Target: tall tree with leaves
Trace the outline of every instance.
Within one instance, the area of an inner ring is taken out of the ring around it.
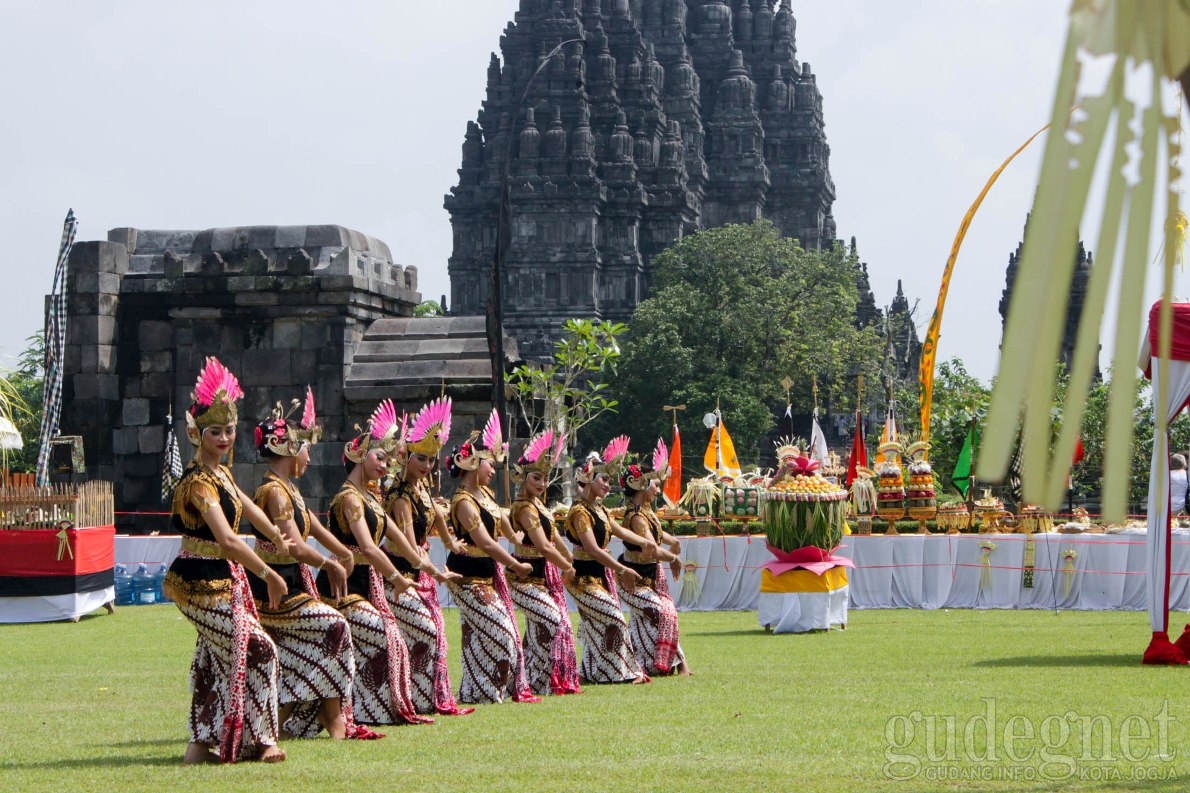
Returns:
[[[663,404],[688,404],[681,429],[687,439],[706,437],[700,418],[720,404],[743,464],[759,464],[768,450],[759,446],[784,408],[785,393],[780,382],[786,375],[795,381],[794,398],[798,404],[810,405],[812,380],[816,377],[822,391],[833,394],[838,410],[849,407],[856,371],[878,372],[881,347],[874,330],[855,327],[857,261],[840,247],[825,251],[807,251],[781,235],[771,222],[759,221],[749,225],[731,225],[703,231],[684,239],[654,259],[653,295],[638,305],[625,340],[623,356],[611,388],[622,409],[614,421],[604,418],[597,431],[604,436],[621,430],[646,439],[669,434],[670,418],[662,409]],[[690,442],[691,455],[702,454],[697,442]]]

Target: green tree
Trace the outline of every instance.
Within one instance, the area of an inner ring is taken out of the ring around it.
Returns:
[[[973,420],[980,426],[985,421],[991,388],[969,373],[960,359],[954,358],[936,365],[933,400],[931,408],[930,460],[938,481],[942,486],[940,494],[954,491],[950,484],[950,479]]]
[[[422,317],[443,316],[444,314],[440,302],[433,300],[426,300],[416,305],[414,311],[414,317]]]
[[[602,437],[625,431],[638,438],[637,446],[644,448],[654,436],[669,434],[670,418],[661,408],[666,404],[687,403],[681,426],[693,457],[702,458],[696,439],[707,436],[700,419],[719,404],[743,465],[760,464],[770,451],[759,446],[784,408],[785,394],[780,382],[786,375],[794,381],[794,404],[809,406],[814,378],[834,410],[848,410],[857,372],[869,372],[870,383],[878,383],[880,346],[875,330],[855,328],[858,262],[840,247],[825,251],[804,251],[794,240],[783,238],[773,224],[764,220],[748,225],[729,225],[688,236],[655,258],[653,293],[634,313],[612,389],[622,408],[614,423],[605,417],[597,429]]]
[[[37,442],[39,437],[42,413],[44,378],[45,345],[43,332],[39,331],[26,339],[27,346],[18,359],[16,368],[0,377],[0,415],[11,420],[21,435],[24,445],[21,449],[7,451],[4,455],[4,464],[11,470],[17,472],[35,472],[38,451]]]
[[[528,363],[517,367],[508,375],[507,383],[516,401],[521,420],[528,425],[531,435],[549,429],[566,432],[568,447],[573,446],[575,435],[589,423],[605,413],[616,409],[617,401],[610,396],[605,379],[614,373],[621,351],[617,340],[627,329],[627,325],[606,321],[580,320],[570,319],[563,324],[562,336],[555,344],[553,362],[549,364]]]

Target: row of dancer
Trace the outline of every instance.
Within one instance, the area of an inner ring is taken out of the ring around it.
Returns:
[[[460,715],[472,712],[454,700],[446,664],[447,644],[436,584],[446,584],[458,606],[463,629],[461,702],[537,701],[538,695],[574,693],[585,682],[645,682],[650,673],[689,672],[677,640],[677,617],[657,561],[676,560],[681,546],[663,531],[649,506],[664,472],[659,464],[626,467],[621,483],[632,502],[623,526],[609,517],[600,503],[628,446],[623,438],[575,470],[582,496],[565,521],[566,544],[543,500],[551,471],[561,460],[562,440],[548,433],[533,440],[513,469],[521,486],[508,520],[487,487],[505,452],[497,418],[451,452],[445,467],[461,481],[450,509],[454,533],[430,496],[429,477],[450,434],[450,400],[438,399],[400,426],[391,401],[380,404],[363,432],[344,447],[345,482],[331,502],[327,527],[306,506],[297,485],[320,433],[309,388],[299,420],[279,408],[255,429],[256,448],[269,467],[253,499],[237,486],[223,461],[234,445],[241,387],[235,377],[212,357],[200,373],[187,417],[187,435],[197,452],[175,491],[171,522],[184,541],[166,579],[167,592],[199,632],[191,672],[190,740],[184,762],[234,762],[237,758],[284,761],[278,736],[311,737],[325,729],[333,738],[380,738],[368,725],[432,722],[429,714]],[[583,656],[578,665],[562,584],[579,605]],[[450,551],[442,571],[429,560],[427,537],[433,530]],[[257,542],[252,549],[237,535],[241,515],[250,521]],[[611,535],[621,536],[628,550],[618,561],[606,552]],[[631,632],[620,609],[618,576],[632,617]],[[518,636],[514,604],[526,614],[526,636]],[[512,542],[511,555],[496,541],[500,535]],[[387,495],[377,491],[393,467]],[[332,554],[327,556],[306,541],[312,538]]]

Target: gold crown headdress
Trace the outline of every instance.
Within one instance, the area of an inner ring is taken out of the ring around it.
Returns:
[[[195,388],[191,395],[192,403],[186,413],[187,435],[193,445],[199,446],[201,432],[208,427],[235,424],[238,420],[236,401],[243,397],[244,393],[235,376],[213,356],[209,356],[197,378]]]
[[[374,449],[379,448],[390,454],[396,451],[401,439],[399,438],[396,410],[391,400],[384,400],[376,408],[369,419],[364,431],[345,445],[344,458],[358,464],[362,462],[368,453]]]
[[[551,470],[561,462],[564,449],[564,437],[563,433],[548,430],[534,437],[526,447],[524,452],[511,469],[514,481],[521,482],[531,472],[536,471],[548,478]]]
[[[650,463],[634,463],[627,465],[622,474],[620,480],[621,488],[641,491],[648,487],[649,482],[655,480],[663,482],[669,477],[668,452],[667,446],[661,438],[654,449]]]
[[[498,464],[504,461],[508,445],[503,440],[500,418],[497,410],[493,409],[482,432],[473,432],[467,441],[460,445],[451,456],[451,463],[460,470],[471,471],[478,469],[481,461],[486,459]]]
[[[589,484],[598,474],[606,474],[614,480],[618,478],[621,468],[625,465],[630,440],[628,436],[622,435],[610,440],[602,454],[592,452],[584,463],[578,467],[575,473],[575,480],[581,484]]]
[[[444,395],[426,404],[414,417],[404,439],[402,456],[406,457],[410,454],[423,454],[430,457],[436,457],[449,440],[452,416],[452,399]]]
[[[304,444],[314,445],[321,439],[322,428],[318,425],[313,394],[311,388],[307,386],[305,401],[292,400],[290,409],[286,414],[281,403],[277,402],[270,417],[258,424],[255,430],[255,442],[258,452],[263,453],[267,450],[279,456],[297,456]],[[304,406],[300,421],[291,421],[289,417],[296,411],[299,406]]]

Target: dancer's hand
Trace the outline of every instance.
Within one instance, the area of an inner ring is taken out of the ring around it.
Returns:
[[[440,583],[446,583],[453,581],[461,580],[463,576],[459,573],[448,570],[438,570],[436,569],[432,576],[434,580]]]
[[[518,562],[511,568],[518,579],[523,579],[529,576],[532,572],[533,568],[531,564],[523,562]]]
[[[322,568],[327,574],[330,586],[332,597],[338,600],[347,596],[347,579],[348,575],[341,564],[336,560],[332,558],[328,558]]]
[[[268,592],[270,609],[275,610],[279,609],[282,601],[288,592],[288,588],[284,578],[275,571],[271,571],[266,580],[266,584]]]

